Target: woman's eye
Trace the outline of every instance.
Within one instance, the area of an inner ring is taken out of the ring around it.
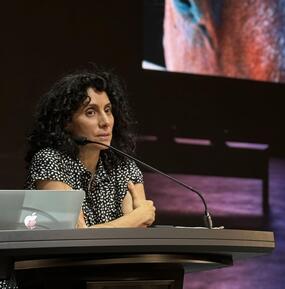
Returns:
[[[91,116],[95,114],[95,111],[93,110],[87,110],[86,113],[86,115]]]
[[[106,108],[105,111],[107,113],[111,113],[112,111],[113,110],[109,107],[110,108]]]

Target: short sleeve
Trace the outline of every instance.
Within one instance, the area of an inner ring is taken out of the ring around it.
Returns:
[[[138,167],[136,163],[134,161],[130,161],[129,164],[129,168],[128,166],[130,179],[134,184],[140,183],[143,183],[143,175],[141,171]]]
[[[47,148],[39,151],[34,156],[31,163],[28,176],[28,184],[27,184],[30,189],[35,189],[36,181],[41,180],[46,180],[59,181],[63,182],[72,187],[72,184],[69,177],[70,173],[70,169],[68,169],[68,165],[63,155],[59,152],[52,149]]]

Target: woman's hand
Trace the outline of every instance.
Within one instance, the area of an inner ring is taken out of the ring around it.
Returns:
[[[84,215],[82,210],[81,208],[79,215],[76,226],[76,228],[82,229],[83,228],[87,228],[84,218]]]
[[[150,200],[145,200],[141,202],[140,206],[136,208],[133,212],[133,214],[136,214],[137,216],[141,221],[141,227],[146,227],[151,225],[155,220],[155,212],[156,208],[154,206],[152,201]]]

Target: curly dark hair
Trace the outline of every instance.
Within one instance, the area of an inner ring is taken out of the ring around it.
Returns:
[[[65,129],[66,125],[70,122],[74,113],[83,103],[88,98],[87,89],[91,87],[99,91],[105,91],[110,100],[115,121],[113,129],[113,136],[111,144],[121,150],[127,153],[133,153],[135,148],[135,143],[133,129],[133,123],[127,99],[125,85],[114,72],[95,67],[90,70],[79,71],[68,75],[57,81],[49,91],[40,98],[36,111],[34,126],[28,137],[28,150],[25,159],[28,167],[36,152],[43,148],[50,147],[58,150],[76,159],[79,153],[79,147],[74,140],[69,132]],[[108,167],[123,158],[110,150],[104,150],[100,152],[103,161]]]

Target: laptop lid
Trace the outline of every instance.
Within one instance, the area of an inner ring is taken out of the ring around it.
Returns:
[[[84,190],[66,190],[62,191],[56,190],[0,190],[0,230],[17,230],[40,229],[71,229],[75,228],[79,214],[85,194]]]

